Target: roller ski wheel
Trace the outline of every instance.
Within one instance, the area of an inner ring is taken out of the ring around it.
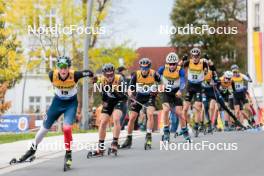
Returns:
[[[206,127],[203,131],[203,134],[206,135],[208,134],[207,131]]]
[[[69,166],[66,164],[64,164],[63,172],[64,171],[65,172],[71,169],[70,166]]]
[[[204,132],[206,129],[203,124],[201,127],[200,125],[199,132]]]
[[[213,128],[209,129],[208,128],[207,133],[213,135],[213,129],[211,129]]]
[[[63,169],[64,173],[65,172],[71,169],[71,163],[66,163],[65,161]]]
[[[183,136],[186,142],[191,143],[192,142],[189,134],[188,129],[187,129],[183,131]]]
[[[10,160],[12,161],[9,162],[10,165],[18,163],[17,162],[17,160],[18,159],[14,158]]]
[[[176,138],[180,135],[178,134],[180,133],[176,132],[175,131],[174,138]]]
[[[115,156],[117,156],[117,149],[115,148],[109,147],[108,150],[108,156],[112,154]]]
[[[194,136],[196,139],[199,135],[199,130],[198,129],[194,129]]]
[[[146,150],[150,150],[151,149],[152,139],[151,134],[147,133],[146,136],[146,140],[145,138],[146,141],[144,145],[144,149]]]
[[[96,151],[89,151],[87,154],[87,159],[101,157],[105,156],[104,155],[104,151],[98,151],[100,150]]]
[[[145,143],[144,148],[146,150],[150,150],[151,148],[151,144]]]
[[[64,159],[64,164],[63,171],[65,172],[71,169],[72,161],[72,156],[71,151],[66,151],[66,153]]]
[[[184,137],[185,141],[188,143],[192,143],[190,136],[186,136],[188,137]]]
[[[165,142],[170,142],[170,133],[165,133],[167,134],[163,134],[162,137],[162,141]]]

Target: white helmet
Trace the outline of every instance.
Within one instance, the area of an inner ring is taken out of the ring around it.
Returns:
[[[166,63],[178,63],[179,62],[179,58],[177,54],[173,52],[171,52],[167,55],[166,59]]]
[[[191,48],[190,54],[193,55],[200,55],[201,54],[201,50],[198,48],[193,48],[192,50]]]
[[[230,71],[225,71],[224,73],[224,77],[231,79],[233,77],[233,73]]]

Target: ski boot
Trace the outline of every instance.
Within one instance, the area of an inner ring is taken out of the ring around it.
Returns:
[[[204,133],[206,136],[206,130],[205,126],[203,122],[200,123],[199,132],[200,132]]]
[[[198,137],[199,133],[199,127],[198,123],[195,123],[193,130],[194,130],[194,137]]]
[[[26,162],[30,162],[34,161],[36,157],[34,155],[37,149],[37,146],[36,146],[32,144],[32,145],[28,151],[22,156],[17,160],[18,159],[14,158],[9,162],[10,165],[20,163]]]
[[[72,163],[72,155],[71,151],[66,151],[65,157],[64,160],[64,166],[63,170],[64,172],[68,170],[70,170]]]
[[[225,120],[224,125],[224,131],[226,132],[230,131],[229,125],[227,120],[226,122]]]
[[[191,143],[191,140],[188,130],[187,126],[186,128],[182,128],[181,130],[184,138],[188,143]]]
[[[208,123],[207,132],[209,134],[213,134],[213,129],[211,123],[212,122]]]
[[[145,150],[151,149],[152,139],[151,133],[147,133],[146,135],[144,147]]]
[[[164,127],[164,134],[162,136],[162,141],[165,142],[170,142],[170,132],[168,127]]]
[[[108,155],[115,154],[113,155],[117,156],[118,144],[118,142],[114,140],[111,145],[112,146],[108,148]]]
[[[132,136],[127,136],[126,140],[125,141],[120,147],[120,149],[130,149],[132,145]]]

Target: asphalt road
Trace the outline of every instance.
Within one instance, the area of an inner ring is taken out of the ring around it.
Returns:
[[[218,151],[216,150],[210,151],[208,147],[203,150],[195,150],[187,151],[182,149],[174,150],[160,150],[160,134],[155,134],[153,138],[153,148],[146,152],[143,147],[144,141],[143,137],[134,140],[133,147],[129,150],[119,150],[118,156],[107,156],[99,158],[87,159],[86,157],[87,151],[82,151],[74,153],[73,158],[73,165],[71,170],[65,173],[62,171],[63,161],[63,157],[57,158],[8,173],[4,176],[31,176],[35,175],[42,176],[58,176],[62,175],[87,176],[91,175],[102,176],[118,176],[122,175],[127,176],[144,176],[148,175],[153,176],[169,176],[171,175],[188,176],[192,175],[197,176],[221,176],[225,175],[240,176],[262,176],[264,173],[264,132],[259,132],[255,133],[251,132],[219,132],[212,135],[202,135],[198,138],[194,139],[193,144],[199,145],[203,142],[212,146],[214,146],[218,143],[226,143],[226,149],[233,149],[230,151]],[[173,147],[178,143],[184,144],[183,139],[180,137],[176,139],[172,139]]]

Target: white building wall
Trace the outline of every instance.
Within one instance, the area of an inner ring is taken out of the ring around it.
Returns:
[[[30,110],[30,105],[29,98],[33,96],[34,97],[40,96],[41,97],[40,102],[40,113],[42,113],[46,112],[46,107],[49,102],[46,102],[46,97],[53,97],[54,95],[51,83],[48,79],[47,75],[38,75],[32,76],[32,75],[27,77],[25,88],[24,103],[24,112],[28,112],[33,110],[31,108]],[[18,114],[22,113],[22,97],[23,87],[25,79],[22,79],[19,84],[18,84],[13,88],[7,91],[6,96],[6,100],[13,102],[11,108],[5,113],[10,114]]]
[[[251,76],[253,80],[253,83],[249,85],[250,89],[249,89],[252,94],[255,95],[261,107],[264,107],[264,84],[257,84],[256,79],[256,75],[255,62],[253,44],[253,35],[255,24],[255,17],[256,19],[255,10],[255,4],[259,3],[260,7],[259,12],[259,25],[260,29],[259,32],[262,32],[262,53],[264,53],[264,47],[263,49],[264,39],[263,37],[264,33],[264,1],[262,0],[247,0],[248,14],[248,30],[247,28],[248,36],[248,71]],[[264,80],[264,56],[262,56],[262,68],[263,74],[262,76]]]

